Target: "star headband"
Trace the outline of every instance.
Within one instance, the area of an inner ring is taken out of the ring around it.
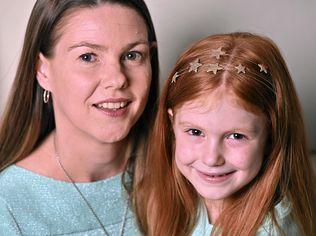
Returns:
[[[208,72],[212,73],[215,75],[218,71],[222,70],[226,70],[230,67],[232,67],[237,73],[238,74],[242,73],[245,74],[248,69],[247,67],[241,64],[240,63],[234,66],[226,64],[215,63],[205,64],[200,63],[200,59],[196,58],[193,62],[189,63],[190,65],[188,68],[181,71],[178,71],[173,75],[171,83],[175,83],[179,77],[183,74],[188,73],[193,71],[193,72],[197,73],[200,68],[206,68],[205,71]],[[216,49],[211,49],[211,52],[210,57],[214,57],[218,60],[219,60],[221,56],[230,55],[223,51],[222,52],[222,47],[220,47]],[[262,73],[268,74],[268,68],[263,64],[258,64],[254,62],[250,61],[248,62],[250,62],[257,65],[258,67],[259,72],[264,72]]]

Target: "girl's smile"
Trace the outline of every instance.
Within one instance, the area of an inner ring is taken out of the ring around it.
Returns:
[[[232,176],[236,171],[225,172],[219,173],[211,173],[199,171],[198,169],[195,169],[196,174],[204,181],[207,183],[212,184],[220,184],[230,179]]]

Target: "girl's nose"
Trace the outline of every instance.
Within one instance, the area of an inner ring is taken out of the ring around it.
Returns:
[[[220,142],[216,141],[212,140],[214,141],[207,142],[204,154],[202,158],[203,163],[208,166],[220,166],[224,164],[225,162],[225,160],[222,152],[222,148],[220,144]]]

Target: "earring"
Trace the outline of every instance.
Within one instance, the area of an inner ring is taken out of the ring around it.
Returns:
[[[49,101],[50,96],[50,92],[48,90],[44,90],[43,97],[43,99],[44,103],[48,103]]]

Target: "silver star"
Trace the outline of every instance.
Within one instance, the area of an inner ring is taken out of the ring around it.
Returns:
[[[222,47],[217,48],[219,49],[211,49],[212,53],[211,51],[211,57],[216,57],[216,59],[218,59],[221,57],[219,56],[226,55],[226,52],[224,51],[222,51]]]
[[[192,71],[197,72],[199,67],[203,66],[201,65],[203,64],[199,63],[199,59],[198,57],[195,61],[190,63],[189,73],[190,72]]]
[[[234,68],[238,69],[237,70],[237,72],[238,74],[242,72],[243,73],[245,74],[245,71],[246,67],[240,64]]]
[[[178,77],[180,76],[178,72],[177,72],[173,75],[171,83],[175,83],[176,82]]]
[[[218,65],[220,64],[218,63],[214,64],[208,64],[208,68],[207,68],[206,72],[213,72],[213,74],[216,74],[218,70],[223,70],[224,68]]]
[[[262,64],[258,64],[258,65],[260,68],[260,72],[262,72],[262,70],[265,74],[269,73],[267,71],[267,68]]]

